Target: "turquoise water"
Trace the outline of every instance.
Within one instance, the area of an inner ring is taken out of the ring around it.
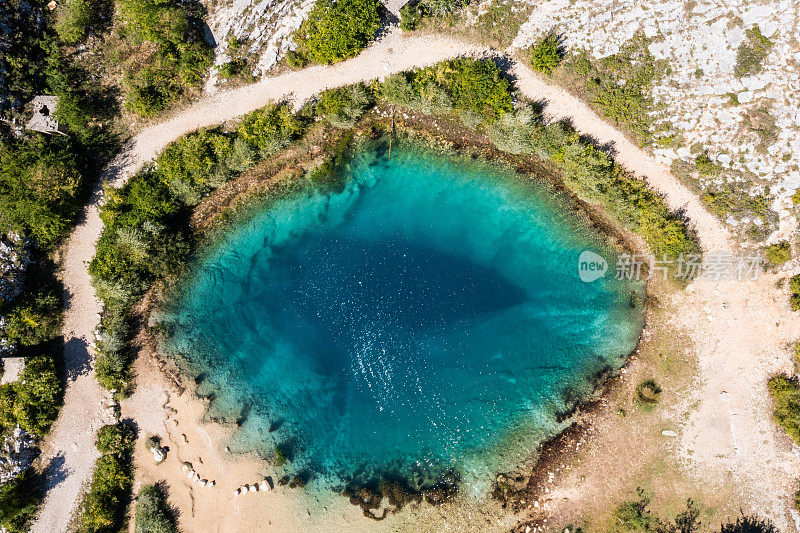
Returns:
[[[470,480],[513,465],[560,427],[554,414],[568,408],[576,393],[588,392],[599,370],[619,367],[637,342],[642,325],[642,309],[630,309],[631,291],[643,288],[608,278],[585,284],[578,279],[577,260],[581,251],[591,249],[610,259],[612,279],[614,254],[565,200],[546,185],[525,183],[507,170],[434,154],[418,146],[402,144],[393,148],[390,161],[380,148],[362,148],[344,168],[348,181],[341,191],[323,193],[312,189],[264,208],[239,223],[204,254],[178,292],[166,317],[172,335],[166,346],[199,381],[199,393],[213,398],[209,416],[235,418],[242,424],[230,446],[236,450],[256,450],[268,456],[278,445],[291,460],[285,467],[290,471],[305,469],[332,480],[371,475],[389,470],[420,479],[454,467]]]

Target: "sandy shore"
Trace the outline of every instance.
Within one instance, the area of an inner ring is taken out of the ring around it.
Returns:
[[[283,531],[328,531],[332,532],[413,530],[418,531],[508,531],[517,520],[503,511],[497,503],[481,498],[457,497],[452,502],[436,507],[426,504],[406,506],[401,513],[388,515],[383,521],[375,521],[364,517],[360,508],[350,504],[348,499],[332,492],[313,480],[301,490],[277,484],[284,471],[257,458],[226,452],[224,444],[231,435],[232,428],[201,420],[207,406],[189,389],[183,391],[159,369],[156,358],[145,350],[140,354],[135,366],[139,385],[135,393],[123,403],[122,418],[135,420],[139,433],[135,453],[136,474],[135,493],[143,484],[164,481],[169,489],[170,503],[180,510],[179,523],[183,531]],[[158,435],[169,449],[166,461],[157,465],[143,442],[151,435]],[[234,496],[234,491],[243,484],[259,484],[266,476],[274,481],[274,490]],[[182,467],[182,462],[189,462],[201,478],[215,482],[214,488],[190,481]]]
[[[686,402],[690,409],[679,425],[675,453],[698,478],[698,483],[735,487],[751,496],[753,509],[774,519],[782,530],[793,529],[786,507],[800,464],[789,443],[772,424],[766,381],[774,371],[791,369],[787,343],[800,335],[797,318],[789,311],[786,296],[775,289],[775,280],[765,276],[756,281],[698,281],[675,297],[674,318],[670,326],[687,332],[694,343],[699,377]],[[150,468],[139,453],[140,479],[168,478],[188,530],[252,530],[254,524],[279,524],[283,528],[313,528],[313,514],[296,512],[298,500],[277,492],[270,494],[249,494],[233,502],[232,491],[237,484],[256,481],[264,466],[226,459],[214,447],[213,429],[196,423],[201,408],[170,392],[139,361],[138,391],[122,408],[145,432],[165,432],[170,423],[171,457],[162,466]],[[69,378],[64,407],[45,444],[43,463],[52,467],[48,472],[49,491],[34,531],[65,531],[69,516],[77,509],[82,485],[91,475],[95,455],[93,437],[107,415],[102,403],[107,395],[96,385],[88,351],[99,309],[86,269],[102,227],[98,214],[99,193],[95,195],[65,248],[63,275],[67,305],[64,327]],[[300,101],[328,87],[367,80],[419,65],[431,64],[461,54],[483,52],[479,48],[445,37],[404,38],[394,31],[353,60],[328,67],[312,67],[205,99],[167,120],[141,131],[104,177],[118,185],[180,135],[230,119],[278,99],[289,98]],[[573,96],[547,82],[519,63],[513,64],[520,90],[530,98],[547,101],[546,115],[571,118],[577,130],[614,147],[616,160],[661,192],[672,209],[682,209],[694,225],[707,252],[729,251],[734,248],[727,231],[674,176]],[[219,483],[214,489],[182,488],[174,469],[179,458],[210,467],[202,475]],[[470,524],[491,520],[491,527],[508,528],[497,515],[459,511],[454,513]],[[345,507],[334,512],[351,531],[361,511],[344,502]],[[413,519],[413,512],[381,522],[381,526],[401,528],[400,520]],[[592,485],[585,483],[581,492],[570,493],[573,501],[592,497]],[[165,403],[186,414],[175,424]],[[451,513],[419,510],[437,515],[423,522],[433,524]]]

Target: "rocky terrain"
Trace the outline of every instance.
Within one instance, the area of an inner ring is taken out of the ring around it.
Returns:
[[[797,153],[800,149],[800,44],[798,40],[800,5],[790,0],[779,0],[770,2],[681,0],[620,0],[611,4],[598,0],[550,0],[536,4],[531,17],[522,27],[513,44],[522,49],[550,31],[562,35],[568,51],[584,49],[598,59],[614,54],[639,31],[649,39],[648,49],[655,59],[668,61],[665,73],[652,89],[652,98],[661,105],[654,119],[654,130],[668,122],[674,134],[669,143],[656,143],[651,150],[659,161],[669,165],[678,160],[693,164],[697,155],[705,150],[720,171],[698,180],[702,191],[731,184],[755,197],[769,187],[771,208],[780,214],[781,226],[788,219],[793,202],[790,197],[800,185]],[[766,58],[749,72],[742,74],[739,46],[746,45],[755,26],[765,38]],[[731,227],[754,221],[757,226],[766,221],[742,219],[728,215],[727,221]]]
[[[234,0],[218,3],[208,8],[211,15],[207,20],[217,46],[214,64],[217,68],[232,59],[231,46],[232,37],[241,42],[252,65],[252,74],[257,77],[267,74],[287,52],[295,47],[291,37],[292,33],[299,28],[314,4],[314,0]],[[216,68],[213,68],[206,86],[206,91],[212,93],[216,91],[220,81]]]

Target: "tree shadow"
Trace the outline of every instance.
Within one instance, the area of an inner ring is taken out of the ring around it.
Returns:
[[[58,454],[51,458],[42,470],[38,477],[38,483],[44,490],[48,491],[65,481],[69,473],[65,466],[65,458],[63,452],[58,452]]]
[[[88,344],[86,340],[78,337],[72,337],[64,346],[64,373],[67,381],[75,381],[79,376],[87,374],[91,368],[91,357],[88,350]]]

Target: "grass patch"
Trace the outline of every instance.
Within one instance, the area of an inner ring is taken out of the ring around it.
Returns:
[[[737,51],[737,59],[734,68],[734,75],[739,78],[756,74],[760,72],[763,68],[764,63],[773,44],[768,38],[761,34],[759,25],[755,25],[751,28],[746,30],[746,40],[741,43]]]
[[[635,531],[661,533],[691,533],[699,531],[701,526],[699,509],[692,499],[687,499],[685,510],[677,514],[673,520],[665,520],[651,513],[649,507],[652,499],[640,486],[637,490],[637,499],[621,503],[614,513],[614,518],[623,531]]]

